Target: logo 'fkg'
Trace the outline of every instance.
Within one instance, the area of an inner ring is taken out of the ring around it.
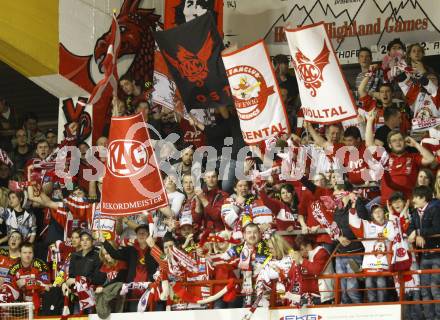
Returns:
[[[109,153],[109,157],[107,163],[107,167],[114,176],[121,177],[128,177],[136,175],[142,172],[148,166],[148,154],[147,147],[140,142],[133,140],[113,140],[108,147]]]
[[[312,97],[315,97],[317,93],[317,89],[321,87],[321,83],[323,80],[323,71],[325,66],[329,64],[329,58],[330,52],[324,39],[323,48],[317,57],[313,60],[307,57],[298,49],[294,56],[293,63],[297,73],[304,84],[305,88],[311,89],[310,93]]]

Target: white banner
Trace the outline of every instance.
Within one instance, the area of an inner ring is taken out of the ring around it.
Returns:
[[[405,44],[409,44],[421,41],[426,50],[426,55],[440,54],[440,18],[438,1],[428,0],[390,0],[382,1],[360,0],[298,0],[294,1],[276,0],[224,0],[224,20],[223,27],[225,35],[225,41],[242,46],[263,37],[272,56],[281,53],[289,55],[284,29],[289,23],[293,27],[299,27],[324,21],[337,56],[342,64],[357,63],[357,52],[360,47],[369,47],[373,52],[373,57],[375,61],[381,60],[385,53],[387,43],[396,38],[400,38]]]
[[[86,142],[90,147],[92,144],[92,105],[86,103],[89,98],[85,96],[83,97],[78,97],[60,98],[59,101],[58,133],[58,144],[66,137],[64,135],[65,125],[74,122],[79,122],[79,135],[78,140]]]
[[[239,320],[249,313],[249,308],[239,308],[235,309],[226,309],[204,310],[175,311],[171,312],[158,312],[136,313],[112,313],[108,320],[142,320],[146,319],[151,320],[173,320],[177,319],[182,320],[218,320],[235,319]],[[253,320],[269,320],[270,317],[268,308],[257,308],[252,317]],[[101,320],[96,313],[88,316],[90,320]]]
[[[354,100],[345,80],[343,74],[328,37],[323,23],[311,25],[296,29],[287,29],[286,34],[298,83],[304,116],[307,121],[318,123],[334,123],[354,118],[357,116]]]
[[[378,308],[378,306],[349,306],[325,308],[278,309],[272,310],[265,308],[257,308],[251,319],[254,320],[379,320],[395,320],[401,318],[401,305],[383,305]],[[226,309],[204,310],[161,312],[135,313],[112,313],[109,320],[135,320],[148,318],[148,320],[172,320],[176,319],[183,320],[206,320],[204,319],[214,320],[235,319],[239,320],[250,311],[244,307],[239,309]],[[88,316],[89,320],[101,320],[96,313]]]
[[[313,308],[291,309],[286,309],[270,310],[270,320],[348,320],[392,320],[401,319],[401,305],[381,305],[379,309],[377,306],[357,306],[349,307],[349,306],[325,308]]]
[[[281,133],[289,133],[290,131],[284,106],[280,96],[278,85],[276,81],[272,65],[263,40],[262,40],[235,51],[222,55],[223,60],[238,116],[240,120],[240,124],[244,140],[247,144],[255,144],[259,142],[278,135]]]

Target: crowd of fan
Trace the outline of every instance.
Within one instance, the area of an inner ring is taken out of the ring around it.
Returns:
[[[169,206],[158,210],[120,218],[105,217],[98,212],[102,180],[88,182],[81,175],[88,166],[85,157],[89,144],[76,141],[78,123],[67,125],[65,144],[76,144],[82,153],[79,175],[66,179],[54,174],[53,152],[57,150],[57,135],[52,131],[40,132],[36,116],[28,115],[17,130],[13,107],[0,100],[0,118],[2,150],[0,169],[0,199],[1,243],[5,245],[0,254],[0,298],[1,302],[32,301],[41,314],[59,314],[68,307],[70,313],[97,313],[104,318],[111,312],[159,310],[178,310],[268,305],[271,293],[275,294],[274,304],[297,306],[334,303],[334,278],[316,279],[316,275],[364,272],[365,277],[341,278],[340,293],[342,304],[397,301],[401,282],[392,277],[373,275],[378,272],[440,268],[440,250],[440,237],[440,200],[439,142],[435,126],[428,130],[414,131],[412,119],[439,119],[438,76],[423,62],[424,50],[419,44],[409,45],[404,59],[405,45],[396,39],[388,44],[388,60],[403,58],[407,67],[403,69],[384,63],[373,66],[371,51],[365,47],[359,50],[360,72],[355,81],[354,95],[359,108],[358,125],[334,124],[320,128],[302,120],[296,78],[289,73],[287,56],[274,57],[274,65],[292,132],[253,149],[253,154],[243,162],[236,156],[244,144],[237,116],[232,106],[214,109],[193,110],[187,120],[170,110],[149,103],[151,89],[126,78],[120,80],[122,95],[113,99],[113,116],[142,112],[146,121],[165,137],[172,133],[180,135],[175,147],[181,152],[180,160],[173,164],[178,176],[164,176]],[[405,300],[440,300],[440,273],[405,276]],[[206,145],[214,147],[220,156],[227,137],[233,137],[228,167],[204,171],[206,163],[193,163],[194,149]],[[306,171],[302,178],[294,181],[280,173],[280,164],[287,154],[292,162],[299,159],[299,146],[305,147],[312,156],[305,159]],[[412,304],[407,311],[408,318],[440,319],[440,304]],[[376,168],[363,157],[372,146],[383,146],[386,151],[374,156],[384,169],[375,177]],[[337,158],[337,151],[344,146],[358,150],[360,158],[353,159],[344,153]],[[273,145],[279,148],[271,167],[264,166]],[[206,283],[185,287],[181,283],[223,279],[211,287]],[[235,179],[234,170],[241,166],[251,179]],[[195,166],[203,171],[201,188],[193,174]],[[94,226],[105,219],[111,227],[105,232]],[[107,138],[103,135],[95,145],[106,146]],[[339,166],[349,167],[350,171],[341,175]],[[411,253],[410,248],[426,250],[421,253]]]

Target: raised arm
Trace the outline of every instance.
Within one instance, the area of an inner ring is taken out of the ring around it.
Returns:
[[[368,82],[370,78],[367,74],[362,80],[359,85],[358,90],[359,96],[360,98],[364,97],[368,95],[368,93],[366,89]]]
[[[324,138],[317,132],[316,131],[310,123],[306,121],[304,121],[304,128],[309,132],[313,139],[315,144],[325,149],[333,147],[332,143],[328,141]]]
[[[349,224],[352,231],[357,238],[362,238],[364,235],[364,230],[363,221],[359,216],[354,208],[351,208],[349,212]]]
[[[58,209],[59,205],[59,203],[52,200],[43,192],[42,192],[38,195],[35,194],[34,186],[30,185],[32,186],[28,186],[28,192],[29,200],[30,200],[37,203],[43,207],[49,208],[52,209]]]
[[[406,139],[406,143],[408,146],[416,148],[420,153],[422,157],[421,163],[423,164],[421,165],[427,166],[431,164],[434,160],[435,158],[433,154],[427,149],[417,142],[411,137],[407,137]]]
[[[374,109],[367,114],[366,130],[365,135],[365,143],[367,147],[376,146],[377,146],[374,136],[373,130],[374,122],[376,118],[376,112]]]

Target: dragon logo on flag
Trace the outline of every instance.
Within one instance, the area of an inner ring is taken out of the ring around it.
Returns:
[[[321,81],[323,81],[323,71],[325,66],[329,64],[329,58],[330,52],[324,39],[323,48],[317,57],[313,60],[312,60],[306,56],[299,50],[295,53],[293,61],[294,67],[299,75],[301,79],[304,83],[305,88],[311,89],[310,93],[312,97],[315,97],[317,93],[317,89],[321,87]]]
[[[202,87],[204,84],[204,82],[208,75],[208,68],[207,64],[210,57],[212,53],[214,42],[211,36],[211,32],[209,32],[206,39],[201,48],[196,54],[191,52],[185,48],[179,45],[177,53],[177,59],[175,59],[169,55],[166,51],[162,51],[164,55],[167,59],[179,72],[182,78],[187,78],[190,82],[194,82],[198,87]]]

